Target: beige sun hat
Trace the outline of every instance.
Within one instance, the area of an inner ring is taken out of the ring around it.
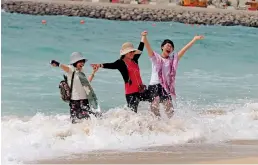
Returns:
[[[131,42],[127,42],[123,44],[121,48],[120,53],[121,56],[126,54],[130,52],[133,52],[134,50],[135,54],[141,54],[141,50],[140,52],[139,50],[134,48],[133,44]]]

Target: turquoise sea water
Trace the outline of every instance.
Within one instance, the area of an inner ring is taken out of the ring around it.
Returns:
[[[48,64],[51,59],[55,59],[68,64],[70,55],[74,51],[80,51],[89,59],[89,63],[108,62],[114,62],[119,56],[119,50],[123,42],[130,41],[138,46],[141,31],[148,30],[149,34],[149,39],[154,49],[158,52],[161,41],[166,38],[172,39],[175,43],[177,51],[190,41],[195,34],[204,34],[205,40],[197,42],[185,55],[185,57],[180,61],[177,79],[177,92],[178,96],[186,101],[194,101],[198,104],[207,104],[211,105],[215,103],[222,104],[226,101],[230,101],[235,102],[239,99],[257,99],[258,87],[257,82],[258,58],[257,54],[258,50],[258,29],[242,27],[217,27],[207,26],[193,27],[175,23],[157,23],[153,27],[151,22],[121,22],[102,20],[86,19],[86,23],[82,26],[80,23],[81,18],[70,18],[62,16],[48,17],[31,16],[2,13],[2,113],[3,115],[12,114],[23,115],[25,114],[32,115],[38,112],[66,113],[66,105],[60,100],[57,86],[62,77],[62,73],[59,69],[51,68]],[[122,78],[119,72],[107,70],[100,70],[96,76],[93,85],[102,103],[101,104],[104,110],[125,104],[124,89]],[[150,81],[151,65],[145,50],[140,60],[141,73],[146,84]],[[42,19],[47,19],[47,25],[40,24]],[[86,72],[91,72],[91,68],[87,65]]]
[[[44,153],[55,155],[50,151],[61,151],[67,145],[70,141],[60,142],[60,146],[46,147],[53,142],[53,134],[61,130],[66,131],[72,127],[68,121],[69,115],[68,105],[60,100],[58,85],[62,78],[63,72],[58,68],[52,68],[49,64],[50,59],[56,59],[63,63],[69,63],[71,52],[80,51],[89,60],[85,68],[85,73],[91,73],[90,63],[114,62],[118,58],[121,45],[127,41],[133,42],[136,48],[140,40],[140,34],[144,29],[149,31],[148,37],[154,50],[159,51],[162,40],[167,38],[173,40],[177,52],[197,34],[205,35],[205,39],[196,43],[185,55],[180,61],[176,79],[177,102],[176,119],[186,121],[185,125],[179,125],[189,131],[181,134],[173,132],[174,127],[164,135],[162,132],[162,143],[173,144],[183,137],[189,139],[204,136],[208,139],[222,140],[240,137],[247,139],[253,138],[258,139],[257,122],[252,115],[257,115],[258,105],[258,29],[245,27],[195,26],[194,27],[172,22],[157,22],[154,27],[152,22],[125,22],[61,16],[35,16],[12,14],[2,12],[2,120],[3,138],[8,145],[2,147],[6,154],[1,156],[7,161],[20,161],[32,159],[29,155],[35,151],[42,156]],[[119,108],[125,106],[124,86],[122,77],[118,71],[100,69],[92,84],[100,100],[103,111],[108,111],[109,115],[105,121],[97,121],[101,131],[103,126],[115,129],[106,123],[122,123],[122,130],[133,129],[142,129],[130,124],[136,120],[146,123],[146,117],[140,113],[148,112],[148,104],[141,104],[139,108],[139,114],[130,114],[132,119],[124,123],[125,112]],[[120,147],[128,147],[134,139],[133,143],[140,147],[146,146],[146,137],[156,145],[162,144],[156,141],[160,138],[145,130],[141,135],[145,138],[121,136],[121,129],[119,134],[127,145]],[[150,80],[151,64],[145,49],[139,62],[144,83],[148,84]],[[209,109],[216,110],[222,110],[231,114],[220,117],[216,116],[200,117],[199,112]],[[105,146],[97,147],[88,145],[85,149],[71,150],[71,152],[84,152],[87,150],[109,148]],[[31,143],[22,142],[20,138],[30,140],[39,145],[36,147]],[[82,137],[75,131],[73,138],[76,142]],[[25,147],[30,147],[30,152],[18,152]],[[102,132],[94,135],[101,139],[104,133]],[[164,121],[163,126],[170,127],[170,123]],[[43,19],[47,21],[46,25],[40,24]],[[53,127],[50,132],[46,132],[47,127]],[[110,141],[109,145],[114,144],[119,145],[114,141]],[[80,24],[81,19],[85,19],[85,24]],[[147,121],[147,125],[152,124]]]

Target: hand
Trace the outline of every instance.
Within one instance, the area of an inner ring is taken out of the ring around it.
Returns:
[[[53,67],[59,67],[60,63],[55,60],[51,60],[50,63]]]
[[[101,66],[101,64],[90,64],[93,68],[95,70],[100,68]]]
[[[141,36],[147,36],[148,32],[147,31],[143,31],[141,34]]]
[[[199,40],[204,39],[204,36],[198,35],[194,37],[194,40]]]
[[[99,67],[93,67],[93,74],[94,74],[98,71]]]

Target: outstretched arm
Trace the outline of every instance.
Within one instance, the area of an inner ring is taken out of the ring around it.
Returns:
[[[67,65],[63,64],[61,64],[55,60],[51,60],[50,64],[55,67],[59,67],[63,70],[68,73],[70,70],[70,69]]]
[[[92,69],[98,68],[102,67],[100,68],[112,69],[118,69],[120,65],[119,64],[119,60],[116,61],[112,63],[108,63],[98,64],[92,64],[90,65],[94,68]]]
[[[195,36],[190,42],[181,49],[178,53],[178,58],[180,59],[191,46],[192,48],[192,46],[196,41],[205,38],[202,36]]]
[[[143,31],[145,32],[142,32],[143,40],[144,40],[144,44],[147,50],[149,56],[152,57],[153,55],[153,51],[151,47],[147,38],[147,31]]]

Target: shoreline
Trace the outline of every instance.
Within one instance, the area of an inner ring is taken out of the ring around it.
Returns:
[[[233,163],[243,163],[247,164],[254,163],[258,164],[258,153],[257,148],[258,144],[258,140],[245,140],[245,142],[255,144],[253,145],[247,145],[236,140],[234,145],[228,143],[218,144],[190,144],[170,146],[166,146],[152,147],[138,150],[134,151],[109,151],[111,150],[103,151],[94,151],[87,153],[83,154],[74,154],[67,157],[62,157],[50,159],[44,159],[25,163],[42,164],[105,164],[109,163],[116,164],[147,164],[176,163],[180,164],[181,163],[187,164],[192,163],[198,164]]]
[[[233,10],[213,8],[184,7],[180,6],[156,5],[147,5],[139,4],[135,5],[131,4],[125,4],[103,3],[100,2],[96,3],[82,1],[54,0],[55,1],[47,0],[25,0],[21,1],[17,0],[4,0],[1,5],[6,12],[23,14],[36,15],[61,15],[70,16],[87,17],[91,18],[112,20],[127,21],[141,21],[176,22],[190,24],[210,25],[233,26],[243,26],[254,27],[258,28],[258,11],[237,10]]]

